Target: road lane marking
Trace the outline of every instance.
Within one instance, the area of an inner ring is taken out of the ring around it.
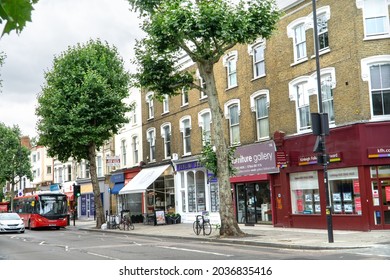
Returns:
[[[86,252],[87,254],[95,256],[104,258],[114,260],[120,260],[120,259],[107,256],[95,253],[90,252]]]
[[[157,246],[157,247],[165,249],[177,250],[182,251],[193,252],[195,253],[208,254],[220,256],[221,256],[231,257],[235,255],[232,255],[224,254],[220,253],[207,251],[199,250],[190,249],[174,247],[164,246]]]

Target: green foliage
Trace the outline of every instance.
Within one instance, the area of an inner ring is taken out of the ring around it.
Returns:
[[[0,24],[5,22],[4,28],[1,37],[5,34],[9,34],[14,29],[18,34],[22,31],[26,24],[26,22],[31,21],[31,13],[33,9],[33,4],[37,4],[38,0],[0,0]]]
[[[215,147],[209,142],[206,142],[202,149],[201,155],[198,158],[199,162],[208,170],[211,171],[214,176],[219,173],[218,172],[218,159],[217,155],[215,151]],[[235,155],[236,147],[232,146],[233,147],[229,147],[228,154],[228,159],[229,175],[232,176],[236,174],[237,170],[238,169],[234,168],[233,162],[235,158]]]
[[[132,108],[124,103],[124,98],[128,97],[129,91],[129,75],[124,69],[123,61],[119,56],[115,47],[111,47],[106,43],[91,40],[85,44],[69,47],[67,51],[55,58],[53,68],[45,74],[46,82],[41,93],[38,97],[38,107],[35,112],[39,118],[37,126],[39,134],[39,144],[46,146],[51,157],[55,156],[62,161],[66,161],[70,156],[78,160],[89,159],[89,148],[93,144],[99,147],[122,127],[128,121],[125,114]]]
[[[184,73],[175,66],[179,58],[186,54],[196,63],[201,64],[207,62],[215,64],[227,50],[239,43],[250,43],[260,37],[266,38],[270,37],[280,14],[274,7],[273,1],[258,0],[242,1],[237,5],[232,5],[228,1],[218,0],[213,1],[205,0],[194,1],[190,0],[128,0],[135,10],[140,10],[144,20],[142,27],[148,37],[138,43],[136,49],[136,61],[138,65],[138,72],[134,77],[140,86],[153,90],[157,94],[167,94],[171,95],[179,93],[182,87],[186,84],[191,87],[196,87],[192,80],[193,73]]]
[[[0,185],[2,185],[7,181],[14,185],[18,183],[20,178],[24,176],[32,180],[31,165],[29,156],[31,152],[25,147],[21,146],[20,139],[20,129],[16,126],[12,128],[6,126],[2,123],[0,123]]]

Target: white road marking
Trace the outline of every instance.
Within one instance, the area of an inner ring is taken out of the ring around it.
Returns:
[[[235,255],[221,254],[223,253],[211,252],[207,251],[197,250],[182,248],[174,247],[162,246],[158,246],[156,247],[167,249],[183,251],[198,253],[207,254],[230,257],[234,256]]]

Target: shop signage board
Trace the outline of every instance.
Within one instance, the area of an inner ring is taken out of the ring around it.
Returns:
[[[120,157],[118,156],[107,156],[106,161],[106,165],[109,167],[119,167],[120,165]]]
[[[386,146],[388,147],[384,147],[368,148],[368,150],[367,148],[368,158],[379,158],[390,157],[390,147]]]
[[[276,165],[276,160],[275,153],[276,149],[275,145],[273,141],[269,141],[260,143],[237,147],[235,155],[235,159],[233,161],[234,168],[236,168],[237,172],[236,176],[246,176],[250,175],[261,174],[278,173],[279,169]]]

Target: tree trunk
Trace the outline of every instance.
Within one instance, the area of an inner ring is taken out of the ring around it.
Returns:
[[[100,189],[98,182],[97,174],[96,159],[96,147],[95,143],[94,143],[89,146],[89,155],[90,171],[91,179],[93,190],[94,195],[95,211],[96,224],[96,228],[100,229],[103,223],[105,223],[105,219],[104,212],[102,204]]]
[[[219,101],[218,93],[216,87],[213,69],[213,63],[210,61],[198,63],[199,72],[206,82],[208,101],[212,116],[212,139],[216,148],[217,162],[217,166],[218,170],[217,175],[219,187],[220,213],[221,224],[220,233],[221,236],[242,236],[244,234],[239,227],[235,217],[230,180],[229,167],[229,158],[228,154],[229,148],[225,136],[226,125],[223,121],[223,110]]]

